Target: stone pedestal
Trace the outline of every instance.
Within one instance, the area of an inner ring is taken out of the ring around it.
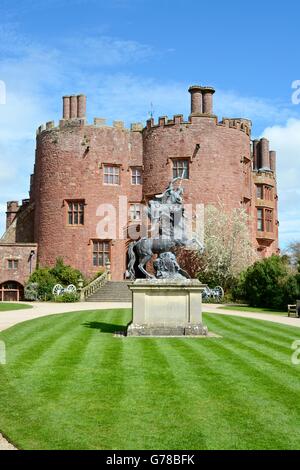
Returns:
[[[167,279],[161,280],[155,279],[151,280],[139,279],[128,287],[132,291],[133,317],[132,322],[128,327],[127,332],[127,336],[187,336],[202,335],[206,336],[208,332],[206,327],[202,324],[202,291],[206,287],[197,280],[171,280]]]

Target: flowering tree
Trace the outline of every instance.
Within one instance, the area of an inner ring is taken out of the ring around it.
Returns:
[[[230,212],[228,212],[221,203],[217,207],[208,205],[205,209],[205,224],[204,229],[205,251],[201,256],[196,252],[188,252],[184,249],[179,253],[178,258],[182,267],[187,270],[192,277],[197,277],[203,282],[211,286],[220,285],[225,289],[229,287],[234,279],[244,270],[256,260],[256,253],[252,246],[249,228],[249,218],[244,209],[236,209]]]
[[[286,250],[285,249],[284,253],[288,258],[292,266],[296,268],[297,266],[299,270],[300,268],[300,242],[294,242],[290,243]]]

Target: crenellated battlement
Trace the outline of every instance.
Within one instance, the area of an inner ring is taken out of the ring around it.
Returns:
[[[37,130],[37,135],[41,134],[42,132],[69,128],[73,129],[77,127],[116,129],[128,132],[140,132],[154,128],[181,125],[188,126],[199,123],[199,119],[208,119],[217,125],[239,130],[250,136],[252,124],[250,120],[242,118],[224,118],[219,123],[217,116],[213,114],[213,95],[215,92],[214,88],[197,85],[193,85],[189,89],[191,96],[191,113],[186,121],[182,114],[175,114],[171,119],[167,116],[160,116],[156,123],[153,117],[146,121],[146,126],[139,122],[131,124],[129,128],[126,128],[124,121],[118,120],[113,121],[112,125],[106,123],[106,119],[101,117],[94,117],[93,124],[89,124],[86,119],[86,95],[72,95],[63,97],[63,117],[57,126],[53,121],[48,121],[45,125],[41,125]]]
[[[159,117],[157,123],[155,123],[154,118],[151,118],[146,121],[146,129],[154,128],[158,127],[171,126],[181,124],[188,124],[188,122],[185,122],[182,114],[176,114],[178,115],[174,115],[172,119],[169,119],[168,116],[163,116]]]
[[[171,119],[167,116],[160,116],[156,123],[154,118],[147,119],[145,128],[141,122],[131,123],[129,128],[126,127],[124,121],[118,120],[113,121],[112,125],[108,124],[105,118],[101,118],[95,117],[92,124],[87,123],[86,119],[61,119],[57,125],[53,120],[39,126],[36,133],[38,135],[45,131],[57,131],[61,129],[79,127],[97,128],[116,129],[132,132],[141,132],[145,129],[174,126],[175,125],[184,125],[189,126],[195,123],[199,122],[199,118],[209,118],[215,121],[216,125],[236,129],[246,133],[250,137],[252,124],[250,120],[241,118],[223,118],[222,121],[218,122],[217,116],[204,114],[200,115],[190,115],[188,120],[184,120],[184,116],[181,114],[176,114]]]
[[[217,126],[226,127],[239,130],[245,133],[250,136],[251,134],[252,123],[250,120],[242,118],[223,118],[221,122],[218,122],[217,116],[210,114],[191,114],[186,122],[182,114],[174,115],[172,119],[169,119],[168,116],[163,116],[159,117],[157,122],[152,118],[148,119],[146,123],[146,129],[148,129],[178,125],[182,125],[189,126],[199,123],[199,119],[208,118],[216,124]]]
[[[221,122],[218,123],[219,126],[222,126],[239,130],[246,133],[246,134],[250,136],[251,135],[252,123],[249,119],[241,118],[225,118],[223,117]]]
[[[128,132],[141,132],[144,127],[142,123],[131,123],[130,128],[126,128],[124,121],[119,120],[117,121],[113,121],[112,125],[107,124],[105,118],[94,118],[93,124],[87,123],[86,119],[81,119],[78,118],[74,119],[62,119],[56,124],[53,120],[39,126],[36,131],[37,136],[44,132],[49,131],[58,131],[64,129],[71,128],[71,129],[84,127],[91,128],[98,128],[115,129],[122,130]]]

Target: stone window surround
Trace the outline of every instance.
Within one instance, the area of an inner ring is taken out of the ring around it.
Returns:
[[[142,217],[142,203],[138,202],[129,202],[129,220],[130,222],[134,222],[141,221]],[[136,214],[137,212],[140,214],[139,217],[132,217],[132,213]],[[136,206],[139,206],[138,210],[136,210]],[[135,210],[131,211],[132,207]]]
[[[136,166],[132,166],[130,167],[131,179],[131,185],[136,186],[142,185],[143,183],[143,170],[142,166],[138,166],[138,165]],[[140,178],[140,182],[133,182],[135,177],[136,181]],[[139,171],[139,174],[134,174],[134,171]]]
[[[19,259],[17,258],[8,258],[7,261],[7,269],[10,270],[17,270],[19,267]]]
[[[107,259],[111,262],[112,242],[111,240],[107,239],[97,239],[95,238],[90,240],[90,242],[92,253],[92,264],[93,268],[95,268],[106,267],[106,263]],[[102,264],[98,263],[102,255]],[[97,262],[95,265],[95,256],[97,256]],[[103,245],[102,249],[99,249],[99,248],[101,244]],[[106,248],[106,243],[108,246],[108,248]],[[98,245],[96,250],[96,244]]]
[[[180,166],[182,166],[182,170],[183,170],[184,164],[183,162],[187,162],[187,176],[189,176],[182,179],[189,180],[190,178],[190,165],[192,162],[192,160],[190,156],[186,156],[184,157],[171,157],[170,159],[172,163],[172,178],[176,177],[175,174],[174,169],[175,171],[175,165],[178,161],[179,165]],[[177,177],[182,175],[182,172],[181,175],[177,175]],[[181,161],[183,163],[180,165]]]
[[[274,231],[274,213],[273,209],[268,208],[264,207],[259,207],[261,208],[257,208],[257,231],[260,232],[264,232],[273,233]]]
[[[190,163],[188,159],[184,159],[180,158],[181,159],[175,159],[174,157],[173,162],[173,178],[178,178],[184,174],[184,178],[182,179],[188,180],[190,175],[189,163]]]
[[[66,226],[72,228],[82,227],[84,226],[85,218],[85,205],[86,207],[85,199],[81,198],[75,198],[73,199],[69,198],[64,200],[63,204],[66,208]],[[79,205],[78,210],[74,209],[74,204],[82,205],[82,210]],[[70,221],[70,215],[72,212],[72,218],[73,222],[71,224]],[[74,220],[76,219],[76,214],[77,216],[77,221],[75,224]],[[70,208],[71,203],[73,206],[72,210]]]
[[[271,185],[261,184],[256,184],[256,195],[257,199],[265,200],[267,201],[271,201],[274,199],[273,194],[273,188]]]
[[[103,163],[101,164],[101,168],[103,171],[103,185],[108,186],[120,186],[121,184],[121,174],[122,166],[121,164],[113,163]],[[118,183],[113,183],[105,182],[105,176],[113,176],[113,180],[116,175],[118,178]],[[111,169],[118,168],[118,173],[114,175],[114,171],[112,174],[108,173],[106,173],[106,169],[108,169],[109,168]]]

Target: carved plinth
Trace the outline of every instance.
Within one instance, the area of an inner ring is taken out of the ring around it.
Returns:
[[[128,327],[126,336],[206,336],[208,333],[207,327],[202,324],[202,291],[206,287],[197,280],[173,280],[165,279],[161,280],[155,279],[151,280],[139,279],[128,287],[132,292],[132,297],[133,305],[132,309],[133,315],[132,321]]]

